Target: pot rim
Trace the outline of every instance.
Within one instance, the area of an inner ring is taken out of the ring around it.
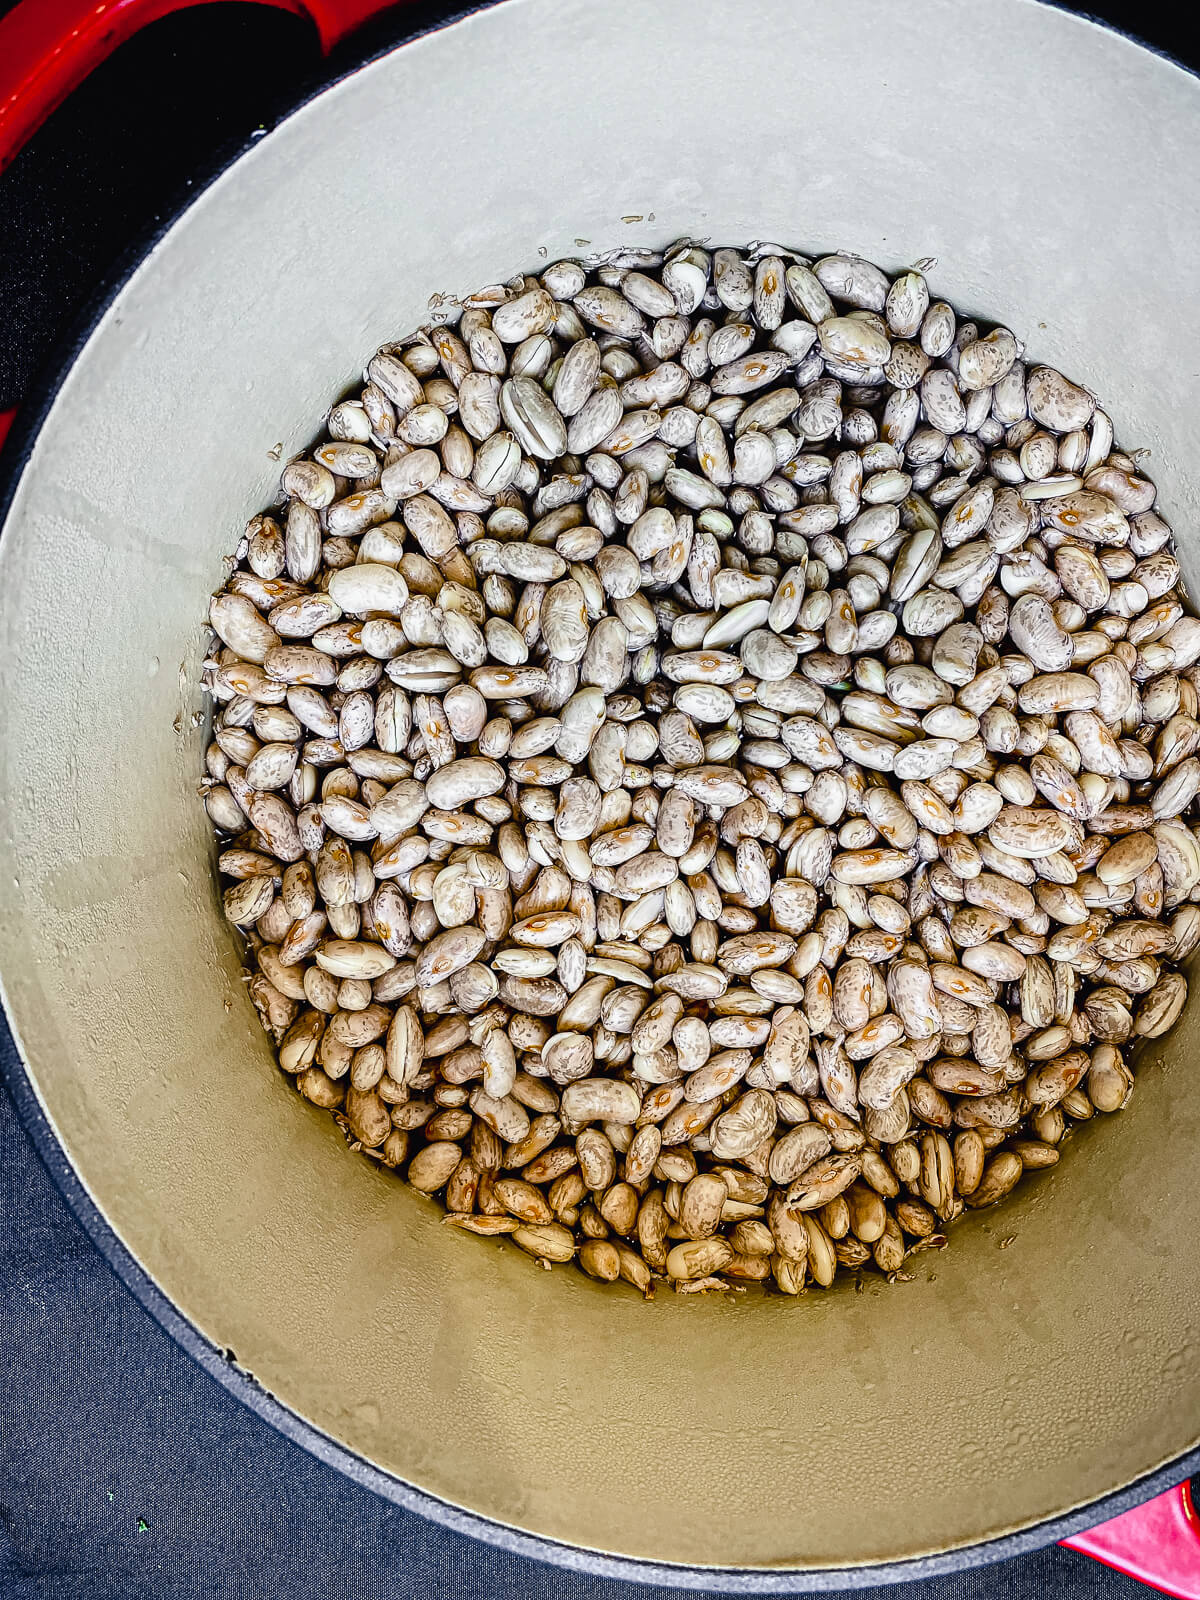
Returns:
[[[696,1567],[613,1555],[534,1534],[459,1507],[382,1470],[340,1444],[265,1390],[229,1349],[224,1352],[202,1335],[147,1273],[90,1196],[58,1140],[37,1094],[0,977],[0,1009],[14,1046],[11,1059],[0,1049],[0,1079],[8,1089],[21,1123],[56,1188],[98,1252],[142,1307],[207,1375],[276,1430],[355,1483],[452,1532],[468,1535],[508,1553],[588,1574],[643,1584],[735,1594],[821,1593],[939,1577],[1031,1553],[1110,1520],[1200,1472],[1200,1446],[1125,1486],[1065,1513],[1008,1534],[930,1554],[846,1568],[762,1568]],[[188,181],[120,255],[42,361],[0,449],[0,539],[25,468],[57,394],[103,316],[140,265],[217,179],[260,142],[262,134],[225,142],[198,177]],[[334,68],[311,73],[272,123],[269,132],[348,77],[414,41],[502,4],[505,0],[480,0],[468,5],[402,4],[369,22],[333,52]],[[1199,79],[1200,74],[1169,52],[1108,21],[1058,0],[1026,0],[1110,33]]]

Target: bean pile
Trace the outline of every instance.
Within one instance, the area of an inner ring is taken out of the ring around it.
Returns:
[[[210,618],[216,639],[203,673],[216,710],[202,793],[219,841],[225,912],[246,938],[250,995],[299,1093],[333,1113],[353,1145],[445,1204],[449,1224],[650,1292],[662,1276],[684,1291],[765,1282],[790,1295],[868,1265],[895,1276],[964,1209],[998,1202],[1028,1170],[1054,1165],[1075,1123],[1125,1106],[1134,1085],[1128,1051],[1172,1027],[1187,999],[1179,964],[1200,943],[1200,622],[1185,612],[1170,527],[1154,509],[1155,490],[1090,393],[1049,367],[1028,364],[1013,332],[964,320],[927,290],[925,262],[894,277],[845,252],[812,261],[775,245],[712,250],[684,241],[664,252],[625,250],[589,266],[569,260],[437,308],[436,321],[373,356],[359,391],[330,409],[322,442],[283,470],[281,504],[251,520]]]

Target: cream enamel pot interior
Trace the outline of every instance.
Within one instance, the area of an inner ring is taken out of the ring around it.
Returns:
[[[23,418],[9,447],[9,505],[0,550],[0,974],[29,1077],[13,1087],[78,1208],[126,1277],[201,1361],[305,1444],[426,1514],[530,1553],[630,1576],[734,1589],[843,1586],[983,1559],[1058,1537],[1184,1475],[1200,1440],[1200,1096],[1196,1089],[1197,1009],[1145,1055],[1130,1113],[1083,1127],[1059,1168],[1028,1180],[1001,1210],[969,1216],[942,1255],[918,1257],[913,1282],[741,1303],[607,1290],[568,1270],[540,1273],[517,1249],[448,1232],[436,1207],[343,1147],[329,1118],[303,1103],[273,1067],[214,888],[210,831],[197,797],[207,710],[197,687],[206,602],[249,514],[272,499],[279,471],[379,343],[421,322],[431,292],[467,290],[559,256],[681,236],[857,250],[891,268],[936,255],[935,292],[1017,329],[1033,357],[1059,364],[1105,397],[1125,443],[1145,445],[1186,566],[1195,571],[1200,452],[1189,390],[1200,370],[1195,264],[1200,257],[1200,82],[1117,34],[1028,0],[913,0],[900,10],[882,0],[507,0],[391,50],[328,87],[230,165],[163,234],[92,326],[35,420]]]

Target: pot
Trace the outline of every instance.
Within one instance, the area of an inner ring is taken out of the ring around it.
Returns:
[[[1199,1098],[1191,1081],[1200,1007],[1144,1054],[1132,1113],[1084,1126],[1060,1167],[1032,1179],[999,1211],[970,1214],[944,1255],[919,1257],[910,1283],[738,1304],[661,1294],[652,1306],[567,1271],[543,1275],[517,1250],[446,1231],[436,1207],[368,1162],[349,1159],[327,1117],[302,1102],[273,1067],[215,891],[210,830],[196,795],[207,715],[198,687],[206,605],[248,515],[271,499],[283,461],[307,447],[320,404],[352,383],[373,348],[421,321],[434,291],[465,291],[557,256],[688,235],[856,250],[892,268],[934,254],[936,292],[1018,329],[1033,354],[1096,386],[1129,444],[1144,444],[1194,583],[1200,463],[1184,385],[1200,367],[1194,272],[1200,241],[1200,84],[1177,65],[1087,20],[1029,1],[822,4],[822,0],[508,0],[421,33],[344,73],[226,167],[155,240],[20,414],[4,459],[0,602],[1,977],[24,1068],[11,1085],[29,1129],[100,1248],[187,1350],[251,1406],[327,1460],[426,1516],[531,1555],[622,1577],[739,1591],[835,1588],[940,1572],[1070,1536],[1165,1489],[1200,1464]],[[1182,1592],[1200,1592],[1186,1499],[1175,1494],[1114,1559]],[[9,140],[33,124],[29,85],[53,99],[104,45],[82,25],[47,77],[10,61]],[[1192,1552],[1192,1578],[1155,1569],[1177,1533]],[[321,3],[326,30],[371,9]],[[140,6],[86,9],[131,22]]]

